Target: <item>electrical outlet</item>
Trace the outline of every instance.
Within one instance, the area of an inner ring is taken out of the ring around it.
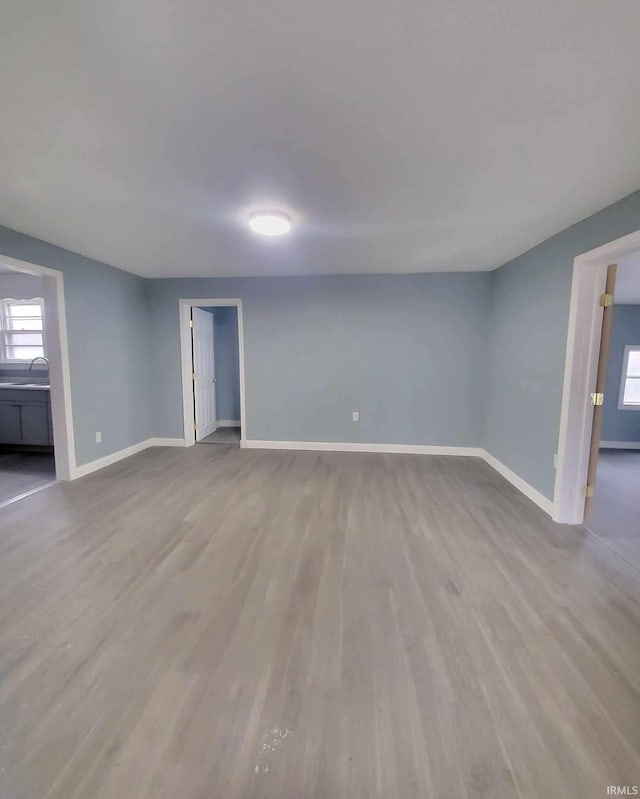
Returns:
[[[359,412],[357,411],[353,411],[352,414],[352,421],[354,422],[358,422],[359,420]]]
[[[95,439],[96,443],[102,443],[102,433],[100,432],[96,432],[95,435]]]
[[[557,453],[554,453],[553,460],[554,469],[557,469]]]

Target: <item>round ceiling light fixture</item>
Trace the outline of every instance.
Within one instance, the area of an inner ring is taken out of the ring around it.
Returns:
[[[251,229],[256,233],[263,236],[279,236],[287,234],[291,229],[292,223],[289,217],[283,213],[274,211],[262,211],[253,214],[250,218],[249,223]]]

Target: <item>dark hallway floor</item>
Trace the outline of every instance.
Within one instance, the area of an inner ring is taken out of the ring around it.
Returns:
[[[596,490],[591,518],[586,522],[585,526],[618,553],[640,569],[640,451],[602,449],[599,457]]]
[[[220,427],[215,432],[208,436],[198,443],[215,444],[239,444],[241,436],[240,427]]]
[[[55,482],[55,466],[53,453],[0,451],[0,506],[5,504],[23,495]]]

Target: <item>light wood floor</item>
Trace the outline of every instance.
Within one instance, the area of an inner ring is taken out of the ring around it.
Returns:
[[[640,574],[584,530],[557,526],[485,464],[474,459],[393,455],[267,452],[205,446],[186,449],[153,449],[72,484],[59,484],[0,511],[0,796],[4,799],[322,799],[344,798],[427,799],[542,797],[546,799],[601,799],[608,785],[640,783]]]

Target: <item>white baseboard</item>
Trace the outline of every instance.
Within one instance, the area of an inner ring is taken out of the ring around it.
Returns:
[[[474,457],[482,457],[483,450],[479,448],[455,446],[424,445],[386,444],[351,442],[320,442],[286,441],[246,440],[240,442],[242,448],[259,449],[298,450],[340,452],[357,452],[405,454],[446,455]]]
[[[184,439],[176,438],[150,438],[126,448],[110,454],[104,457],[76,467],[71,476],[72,480],[79,478],[109,466],[115,463],[138,453],[151,447],[184,447],[185,443]]]
[[[217,420],[216,423],[217,427],[241,427],[241,424],[240,420]]]
[[[496,471],[515,487],[549,515],[553,517],[554,509],[554,503],[491,454],[482,449],[481,457]]]
[[[131,446],[80,466],[76,466],[71,475],[72,480],[79,478],[104,468],[140,452],[152,446],[153,439],[147,439]]]
[[[599,448],[616,449],[640,450],[640,442],[611,441],[600,441]]]

